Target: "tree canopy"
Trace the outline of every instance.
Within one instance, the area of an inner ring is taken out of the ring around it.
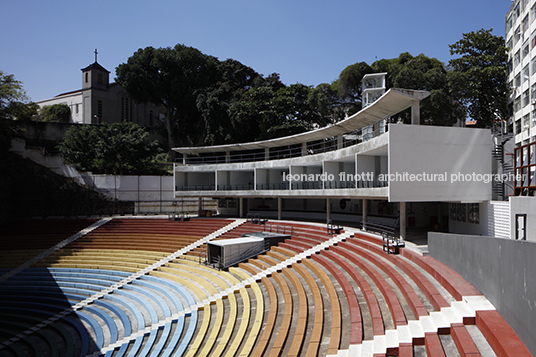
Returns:
[[[95,173],[114,174],[153,174],[162,173],[156,162],[157,155],[162,151],[159,146],[157,141],[150,141],[148,132],[136,123],[119,123],[99,125],[83,125],[71,127],[66,133],[64,141],[59,147],[61,154],[66,162],[75,165],[78,169]]]
[[[475,120],[478,127],[491,126],[498,119],[507,117],[507,106],[508,90],[506,68],[508,58],[506,45],[503,36],[494,36],[491,30],[481,30],[464,34],[461,40],[449,46],[451,55],[460,56],[449,61],[449,65],[452,70],[452,77],[451,81],[457,96],[467,108],[469,116]]]
[[[29,120],[37,114],[38,105],[36,103],[30,102],[22,85],[21,81],[16,80],[12,74],[7,74],[0,70],[0,119],[10,119]]]
[[[167,114],[165,125],[169,145],[212,145],[266,139],[284,135],[289,135],[309,130],[316,125],[323,125],[337,116],[331,114],[336,111],[330,101],[335,97],[335,92],[317,91],[313,94],[315,88],[299,84],[287,86],[281,82],[278,74],[274,73],[265,77],[239,62],[231,59],[220,61],[216,58],[202,53],[196,49],[179,44],[172,48],[157,48],[149,47],[139,50],[130,57],[127,62],[118,66],[116,80],[127,92],[132,99],[142,103],[151,102],[165,107]]]
[[[197,109],[196,102],[198,91],[207,87],[215,76],[217,62],[214,57],[206,55],[194,48],[179,44],[174,47],[160,48],[147,47],[136,52],[129,58],[127,62],[119,65],[116,70],[117,76],[116,80],[127,92],[134,101],[142,103],[151,102],[165,107],[167,114],[165,124],[169,146],[199,144],[193,134],[200,130],[201,115]]]
[[[54,122],[69,123],[71,114],[70,108],[67,104],[61,103],[59,104],[55,104],[48,106],[44,106],[41,110],[42,116],[42,120],[46,122]]]

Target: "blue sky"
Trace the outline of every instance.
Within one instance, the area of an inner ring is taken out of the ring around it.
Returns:
[[[401,52],[409,52],[414,56],[422,53],[446,63],[451,59],[448,46],[461,39],[463,33],[492,28],[495,35],[504,36],[504,18],[511,4],[510,0],[408,0],[332,0],[328,1],[310,0],[112,0],[70,1],[48,0],[0,0],[2,20],[0,24],[0,69],[20,80],[31,99],[35,101],[48,98],[61,93],[81,88],[81,69],[94,62],[94,48],[99,50],[99,63],[112,72],[111,79],[115,76],[115,68],[126,61],[137,49],[148,47],[171,47],[178,43],[197,48],[203,52],[221,59],[233,58],[265,75],[277,72],[285,84],[301,83],[315,86],[321,83],[331,83],[347,65],[363,61],[370,64],[377,59],[398,57]]]

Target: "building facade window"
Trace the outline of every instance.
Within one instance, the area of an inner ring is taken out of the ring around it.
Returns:
[[[525,107],[530,103],[530,91],[527,89],[523,94],[523,100],[522,104],[524,108]]]
[[[514,68],[518,66],[521,62],[520,53],[520,51],[517,51],[514,56]]]
[[[468,204],[468,219],[469,223],[477,224],[481,223],[479,221],[479,203],[470,203],[472,204]]]
[[[514,189],[515,195],[530,196],[534,196],[536,191],[536,142],[527,143],[514,149],[514,166],[515,178]]]
[[[517,111],[521,110],[521,96],[518,96],[514,101],[514,112],[519,112]]]
[[[451,203],[450,206],[450,219],[453,221],[462,222],[466,222],[466,204],[458,203]]]
[[[132,122],[132,102],[129,97],[123,96],[121,98],[121,121],[126,122]]]
[[[530,67],[531,66],[527,65],[523,68],[522,75],[522,79],[523,83],[527,82],[530,78]]]
[[[88,83],[89,81],[89,74],[87,71],[85,74],[85,83]]]
[[[528,115],[523,116],[523,130],[528,130],[530,127],[530,114],[526,114]]]
[[[529,55],[530,51],[529,43],[528,42],[523,46],[523,50],[522,55],[523,59],[527,57]]]
[[[527,31],[529,28],[529,15],[527,15],[522,21],[522,29],[523,33]]]
[[[521,119],[519,119],[515,121],[515,134],[520,134],[521,132]]]

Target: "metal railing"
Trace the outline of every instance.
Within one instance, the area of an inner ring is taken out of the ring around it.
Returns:
[[[249,162],[284,159],[319,154],[336,150],[352,146],[370,140],[383,134],[388,131],[389,116],[373,124],[352,132],[342,135],[342,141],[337,137],[331,137],[320,140],[278,147],[270,148],[266,151],[262,149],[242,151],[216,152],[215,153],[186,156],[184,163],[188,165],[200,165]],[[178,158],[175,162],[182,165],[184,159]]]

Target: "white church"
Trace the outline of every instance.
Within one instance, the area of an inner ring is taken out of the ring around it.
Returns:
[[[82,73],[82,88],[56,95],[54,97],[36,102],[40,107],[49,106],[55,104],[65,104],[69,106],[71,110],[70,123],[91,124],[109,123],[120,122],[133,122],[138,124],[143,127],[152,127],[156,125],[158,120],[164,117],[165,110],[153,104],[137,104],[130,99],[124,89],[118,84],[114,82],[109,82],[109,71],[100,65],[97,61],[97,52],[95,49],[95,62],[86,67],[81,69]]]

